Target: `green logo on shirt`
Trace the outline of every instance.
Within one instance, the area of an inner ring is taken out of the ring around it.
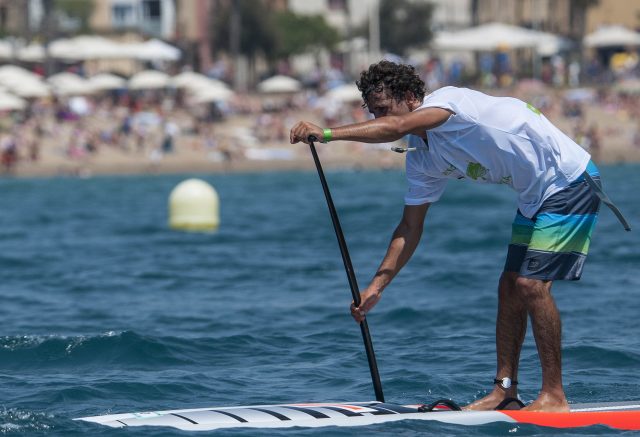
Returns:
[[[469,162],[466,171],[466,175],[471,178],[475,180],[481,179],[486,180],[485,176],[488,174],[488,169],[483,166],[479,163]]]

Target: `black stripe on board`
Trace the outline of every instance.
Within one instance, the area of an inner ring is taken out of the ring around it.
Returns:
[[[116,422],[118,422],[124,425],[124,426],[128,426],[129,425],[124,422],[120,420],[116,420]]]
[[[338,412],[348,417],[362,416],[362,414],[346,409],[338,407],[332,406],[324,406],[321,408],[325,408],[334,411]]]
[[[290,418],[279,413],[271,410],[260,408],[250,408],[253,410],[260,411],[271,415],[279,419],[279,420],[286,421],[291,420]]]
[[[209,410],[209,411],[222,414],[235,419],[239,422],[243,423],[247,423],[248,421],[245,419],[241,417],[223,410]]]
[[[197,422],[193,420],[179,414],[173,413],[169,413],[172,415],[180,418],[189,422],[193,424],[198,424]]]
[[[315,410],[307,408],[292,406],[283,406],[283,408],[286,408],[305,413],[317,419],[321,419],[328,418],[330,417],[326,415],[325,414]]]

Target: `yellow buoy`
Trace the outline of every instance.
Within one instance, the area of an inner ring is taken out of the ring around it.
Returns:
[[[220,221],[219,216],[219,198],[217,193],[213,187],[203,180],[192,178],[179,183],[172,191],[169,198],[169,223],[170,227],[177,230],[196,231],[209,231],[217,229]]]

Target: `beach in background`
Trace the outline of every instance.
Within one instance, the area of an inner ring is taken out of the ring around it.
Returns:
[[[0,140],[5,152],[12,143],[15,157],[3,160],[2,175],[20,177],[113,175],[124,174],[193,173],[305,169],[313,166],[308,149],[304,144],[290,145],[288,137],[289,129],[297,120],[308,120],[325,127],[369,119],[369,114],[359,101],[337,103],[325,100],[314,90],[281,97],[241,96],[227,105],[227,111],[211,114],[210,108],[190,105],[180,94],[153,91],[132,96],[111,94],[95,97],[79,97],[34,105],[29,114],[13,121],[5,120]],[[547,87],[538,82],[524,81],[512,89],[483,90],[493,95],[514,96],[531,103],[568,135],[590,152],[597,163],[640,162],[640,98],[605,89],[560,90]],[[369,144],[336,142],[318,147],[324,164],[330,168],[398,168],[404,166],[404,156],[390,151],[391,144]]]

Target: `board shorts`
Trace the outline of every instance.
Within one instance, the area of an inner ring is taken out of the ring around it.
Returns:
[[[504,272],[517,272],[521,276],[533,279],[546,280],[576,280],[580,279],[588,251],[593,230],[596,224],[601,201],[582,175],[565,188],[546,199],[534,216],[530,219],[522,215],[518,209],[512,227],[512,235],[504,268]],[[586,170],[600,187],[600,176],[597,168],[591,161]]]

